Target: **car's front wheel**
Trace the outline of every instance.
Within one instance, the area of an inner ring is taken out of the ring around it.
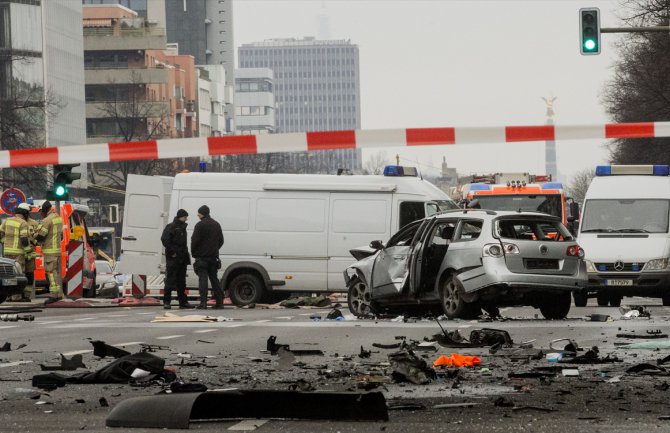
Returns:
[[[548,295],[544,298],[544,301],[540,307],[540,310],[543,316],[547,319],[554,320],[565,319],[569,312],[571,305],[571,297],[569,293],[564,294]]]
[[[372,295],[371,290],[367,284],[358,277],[354,277],[349,281],[347,301],[350,312],[357,317],[367,317],[375,314],[372,304]]]
[[[460,318],[470,318],[475,317],[482,311],[477,305],[466,302],[463,298],[463,292],[464,290],[462,286],[455,276],[456,275],[451,274],[443,281],[440,293],[442,308],[445,314],[449,319]]]
[[[588,295],[584,292],[579,291],[575,291],[574,293],[573,291],[574,302],[575,306],[580,307],[586,307],[588,302]]]
[[[607,307],[609,303],[609,296],[607,296],[607,294],[600,292],[597,295],[597,300],[598,306],[605,307]]]

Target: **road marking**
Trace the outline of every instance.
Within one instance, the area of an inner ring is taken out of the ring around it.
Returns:
[[[293,316],[277,316],[279,317],[274,317],[274,319],[283,320],[291,320],[295,317]]]
[[[97,319],[94,317],[87,317],[83,318],[73,319],[76,321],[85,321]]]
[[[135,314],[139,315],[153,315],[157,313],[154,312],[139,312]]]
[[[195,333],[207,333],[217,331],[217,329],[203,329],[205,330],[199,330],[193,332]]]
[[[65,322],[60,320],[58,321],[49,321],[43,322],[39,321],[36,323],[43,325],[47,325],[61,323]]]
[[[264,323],[272,321],[269,319],[265,319],[267,320],[258,320],[251,323]]]
[[[184,335],[169,335],[171,336],[156,337],[157,340],[165,340],[174,339],[182,337],[184,337]]]
[[[61,354],[64,356],[72,356],[76,355],[90,353],[94,351],[92,350],[88,349],[90,350],[82,350],[67,352]]]
[[[228,428],[228,430],[233,431],[253,431],[257,429],[269,421],[267,420],[244,420]]]
[[[0,364],[0,368],[4,368],[17,366],[21,365],[28,364],[32,363],[34,361],[15,361],[17,362],[12,362]]]
[[[15,328],[19,326],[17,325],[10,325],[8,326],[0,326],[0,329],[6,329]]]
[[[107,315],[106,317],[114,318],[121,317],[127,317],[130,315],[126,314],[116,314],[112,315]]]
[[[228,323],[224,325],[223,326],[223,327],[228,328],[237,328],[246,326],[248,324],[242,323],[238,323],[236,324],[232,323]]]

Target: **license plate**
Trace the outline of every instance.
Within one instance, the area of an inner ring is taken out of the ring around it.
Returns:
[[[629,280],[617,279],[614,280],[610,279],[605,281],[605,285],[608,286],[632,286],[633,284],[633,280]]]
[[[17,279],[2,279],[2,285],[5,286],[15,286],[18,284]]]

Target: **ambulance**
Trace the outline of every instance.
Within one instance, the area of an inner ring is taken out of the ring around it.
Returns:
[[[382,175],[329,175],[218,173],[179,173],[175,178],[130,175],[127,183],[123,225],[120,271],[126,274],[146,274],[148,282],[164,271],[165,260],[160,238],[165,225],[173,219],[178,209],[183,208],[189,213],[188,230],[189,240],[197,220],[197,209],[206,203],[211,210],[211,216],[221,224],[225,240],[220,252],[222,267],[218,275],[236,305],[245,305],[291,292],[329,292],[346,291],[342,273],[354,260],[349,251],[378,239],[387,239],[400,228],[413,221],[457,207],[447,194],[422,178],[415,168],[389,165]],[[186,287],[196,289],[198,284],[196,274],[189,267]],[[159,297],[163,288],[148,294]],[[189,290],[189,295],[196,295],[198,290]]]
[[[95,280],[95,253],[90,243],[89,235],[85,217],[89,212],[88,206],[83,205],[71,202],[63,202],[60,207],[60,215],[64,221],[63,238],[61,246],[61,255],[62,275],[64,280],[63,287],[65,287],[68,264],[67,244],[75,237],[75,233],[81,236],[81,240],[84,242],[83,279],[83,292],[85,297],[95,297],[96,293]],[[48,292],[48,284],[43,265],[43,257],[41,253],[41,248],[37,247],[37,253],[35,277],[35,285],[37,292]],[[31,207],[31,218],[39,222],[42,218],[40,210],[44,200],[35,200]],[[0,209],[0,223],[10,216]]]

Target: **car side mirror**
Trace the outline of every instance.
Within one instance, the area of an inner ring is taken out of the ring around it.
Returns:
[[[580,207],[578,203],[574,201],[570,203],[570,217],[569,215],[568,220],[569,222],[571,217],[572,218],[572,222],[579,219],[580,211]]]
[[[383,242],[379,240],[375,240],[370,243],[369,247],[376,250],[380,250],[384,248]]]

